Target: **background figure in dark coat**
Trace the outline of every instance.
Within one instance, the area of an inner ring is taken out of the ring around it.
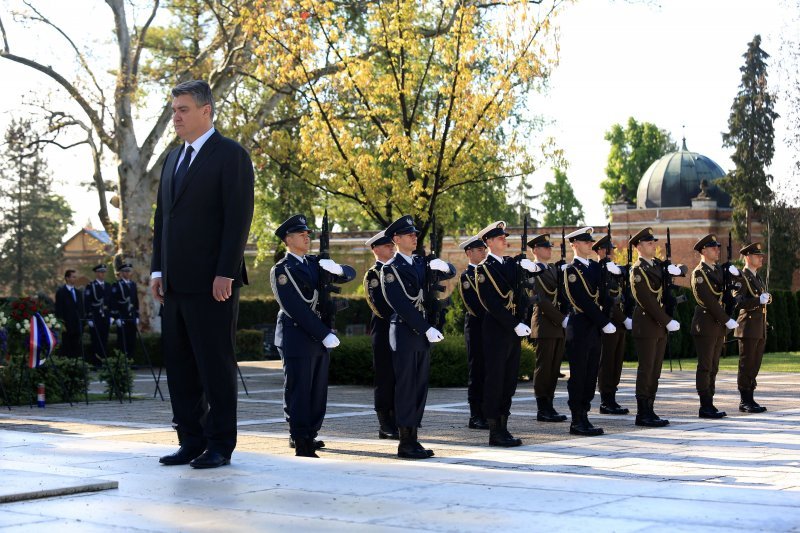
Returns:
[[[155,299],[162,304],[162,338],[173,417],[181,446],[177,453],[160,458],[163,465],[189,464],[196,468],[210,468],[229,464],[236,441],[237,369],[234,349],[239,287],[247,283],[244,254],[253,212],[254,198],[254,173],[249,155],[240,145],[215,131],[212,123],[214,108],[210,87],[203,81],[190,81],[173,88],[173,121],[177,135],[185,142],[166,157],[159,185],[154,223],[151,290]]]
[[[96,279],[85,286],[84,293],[84,309],[91,340],[92,352],[94,358],[93,363],[97,363],[108,355],[108,340],[110,325],[109,303],[111,291],[111,285],[105,281],[107,266],[100,264],[91,269],[95,272]]]
[[[603,429],[592,425],[587,418],[597,382],[601,345],[600,334],[614,334],[617,330],[601,307],[607,298],[607,294],[601,294],[603,267],[612,274],[619,275],[622,271],[612,262],[602,264],[587,259],[592,252],[592,228],[588,227],[574,231],[568,235],[575,257],[565,270],[565,288],[572,307],[567,329],[566,351],[570,353],[570,376],[568,382],[569,405],[572,415],[570,434],[589,436],[602,435]]]
[[[351,266],[337,264],[329,259],[321,259],[314,255],[306,255],[310,248],[310,230],[303,215],[293,215],[274,232],[286,244],[288,252],[270,271],[270,284],[281,309],[278,315],[275,336],[275,343],[282,360],[285,379],[284,390],[284,409],[290,430],[290,445],[294,444],[297,456],[317,458],[315,451],[325,445],[320,441],[314,441],[323,423],[326,410],[330,350],[339,345],[339,340],[332,329],[321,320],[319,305],[319,281],[322,269],[332,274],[334,283],[340,284],[353,280],[356,274]]]
[[[110,300],[111,314],[117,326],[117,349],[123,353],[129,358],[133,358],[137,339],[137,327],[139,320],[139,303],[136,283],[131,280],[132,264],[128,263],[122,263],[119,269],[120,278],[112,285]]]
[[[367,302],[372,311],[369,327],[372,346],[374,378],[374,406],[379,422],[379,439],[400,439],[396,423],[394,409],[395,380],[389,336],[390,318],[394,312],[384,298],[380,283],[380,274],[383,267],[394,256],[395,246],[391,239],[385,236],[385,232],[381,231],[366,242],[375,256],[376,263],[366,271],[363,282]]]
[[[66,357],[78,358],[81,354],[81,345],[82,323],[84,305],[82,292],[75,287],[77,275],[75,270],[70,269],[65,271],[65,284],[57,289],[55,300],[55,316],[63,322],[59,354]]]
[[[393,240],[398,250],[394,257],[381,271],[381,286],[385,299],[394,311],[390,320],[390,341],[395,379],[395,410],[400,440],[398,447],[398,456],[403,458],[424,459],[434,455],[434,451],[423,448],[416,437],[423,415],[427,397],[430,366],[430,343],[440,341],[445,337],[431,324],[439,318],[427,316],[424,307],[424,283],[427,270],[435,271],[440,279],[448,279],[456,275],[455,267],[439,259],[433,259],[427,265],[424,258],[412,255],[417,246],[418,233],[409,214],[405,215],[388,226],[384,233]]]
[[[460,248],[464,251],[468,259],[468,266],[461,274],[458,288],[465,308],[464,325],[464,335],[468,360],[468,400],[470,411],[468,427],[474,429],[489,430],[488,422],[483,413],[483,402],[485,379],[485,364],[482,329],[485,312],[477,293],[476,278],[475,274],[477,267],[486,257],[488,248],[485,243],[477,235],[459,244]]]

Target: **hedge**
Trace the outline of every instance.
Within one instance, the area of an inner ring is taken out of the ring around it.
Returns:
[[[359,385],[368,386],[373,384],[371,340],[369,336],[343,337],[339,346],[332,351],[328,382],[339,385]],[[468,378],[466,347],[462,336],[448,336],[442,341],[433,345],[431,354],[430,387],[466,387]],[[520,379],[531,379],[535,362],[535,349],[528,342],[523,342],[519,375]]]

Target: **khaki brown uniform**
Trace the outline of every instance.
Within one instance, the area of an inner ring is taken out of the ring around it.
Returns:
[[[719,361],[724,344],[727,331],[725,324],[729,320],[722,303],[724,290],[723,273],[721,268],[717,265],[711,266],[702,261],[693,271],[691,279],[691,287],[697,303],[691,325],[691,333],[695,345],[697,356],[696,389],[701,398],[705,396],[713,397],[715,390],[715,381],[719,365]]]
[[[738,339],[740,357],[737,384],[740,391],[753,393],[757,385],[756,380],[761,364],[765,347],[767,322],[767,305],[760,303],[760,295],[766,291],[764,284],[758,275],[745,267],[742,272],[742,285],[733,293],[739,301],[739,314],[737,318],[738,325],[734,332],[734,337]]]
[[[601,355],[598,374],[598,389],[602,398],[615,395],[620,381],[625,351],[626,328],[624,324],[626,317],[624,311],[621,296],[622,290],[617,276],[608,276],[608,300],[610,307],[610,321],[616,328],[616,332],[611,334],[605,334],[601,336]]]
[[[638,358],[636,386],[636,399],[655,400],[668,338],[666,326],[673,318],[664,310],[663,297],[664,288],[662,276],[663,272],[659,259],[655,259],[651,262],[640,257],[631,268],[630,277],[631,290],[636,303],[632,318],[632,334]]]
[[[565,334],[562,323],[566,316],[558,309],[558,279],[556,267],[550,263],[546,265],[539,263],[544,268],[535,279],[533,290],[537,298],[537,302],[533,307],[531,326],[531,337],[536,347],[536,365],[534,373],[534,392],[536,398],[545,398],[552,401],[555,393],[565,346]]]

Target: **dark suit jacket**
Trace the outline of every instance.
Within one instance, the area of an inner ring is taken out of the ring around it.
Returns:
[[[169,153],[162,170],[155,215],[151,271],[161,271],[165,289],[182,293],[196,293],[209,292],[216,276],[232,278],[236,288],[248,283],[244,261],[244,249],[248,236],[254,208],[254,173],[249,155],[239,144],[215,131],[198,152],[182,182],[181,188],[173,196],[172,180],[183,145]]]
[[[599,294],[603,266],[594,261],[589,261],[589,266],[585,265],[579,259],[575,258],[565,271],[565,288],[569,299],[572,305],[572,316],[585,315],[596,327],[601,328],[610,322],[601,309],[599,302],[607,296]]]
[[[514,282],[517,268],[513,258],[507,256],[503,256],[503,263],[499,262],[494,256],[490,255],[476,268],[477,292],[482,305],[490,317],[509,329],[513,329],[520,321],[515,314],[514,303]]]
[[[565,338],[564,329],[562,323],[565,317],[558,308],[558,276],[557,267],[551,264],[547,264],[542,272],[535,279],[534,291],[539,301],[534,305],[531,326],[531,338]]]
[[[63,321],[68,333],[76,333],[81,330],[80,323],[80,319],[84,317],[83,310],[84,308],[82,291],[75,287],[75,294],[78,301],[74,300],[70,292],[65,285],[63,285],[57,289],[55,301],[55,313],[56,317]]]

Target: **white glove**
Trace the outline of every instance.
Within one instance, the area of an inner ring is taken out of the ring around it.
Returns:
[[[89,320],[88,323],[88,325],[90,328],[94,328],[94,324],[92,320]]]
[[[666,328],[668,332],[674,332],[679,330],[680,328],[680,323],[674,319],[667,323]]]
[[[443,334],[435,328],[431,327],[425,332],[425,334],[429,342],[436,343],[442,341],[444,338]]]
[[[728,270],[733,276],[739,276],[740,274],[740,272],[737,267],[733,265],[729,265]]]
[[[678,266],[671,264],[667,266],[667,270],[670,275],[676,276],[680,276],[682,275],[682,271],[681,270]]]
[[[137,318],[135,320],[136,325],[138,326],[140,322],[140,320],[141,319]]]
[[[443,272],[449,272],[449,264],[444,261],[438,258],[433,258],[430,262],[428,266],[432,270]]]
[[[761,304],[768,304],[771,296],[769,293],[765,292],[760,295],[759,298]]]
[[[514,329],[515,333],[520,337],[525,337],[530,335],[531,334],[531,330],[528,326],[523,323],[520,322]]]
[[[119,327],[121,327],[123,326],[123,322],[122,319],[117,319],[116,321],[116,325]]]
[[[566,329],[568,325],[569,320],[569,316],[566,316],[563,320],[561,324],[564,329]]]
[[[632,330],[632,318],[626,318],[624,321],[624,325],[627,330]]]
[[[326,348],[333,348],[337,347],[340,343],[340,341],[336,335],[330,332],[322,341],[323,346]]]
[[[334,261],[330,259],[319,259],[319,266],[328,272],[341,277],[344,273],[343,268]]]
[[[725,325],[727,329],[731,330],[736,329],[738,325],[736,321],[732,319],[729,319],[726,323]]]
[[[606,268],[611,274],[616,275],[621,275],[622,273],[621,269],[612,261],[608,261],[606,264]]]
[[[565,264],[562,264],[560,268],[561,268],[562,271],[565,271],[568,267],[569,266],[566,262]]]
[[[609,334],[613,334],[617,331],[615,326],[610,322],[609,323],[605,325],[602,329],[603,333]]]
[[[109,325],[110,327],[113,323],[114,325],[114,321],[113,317],[109,317]]]
[[[520,267],[527,271],[532,273],[539,272],[540,268],[538,264],[526,258],[522,258],[520,261]]]

